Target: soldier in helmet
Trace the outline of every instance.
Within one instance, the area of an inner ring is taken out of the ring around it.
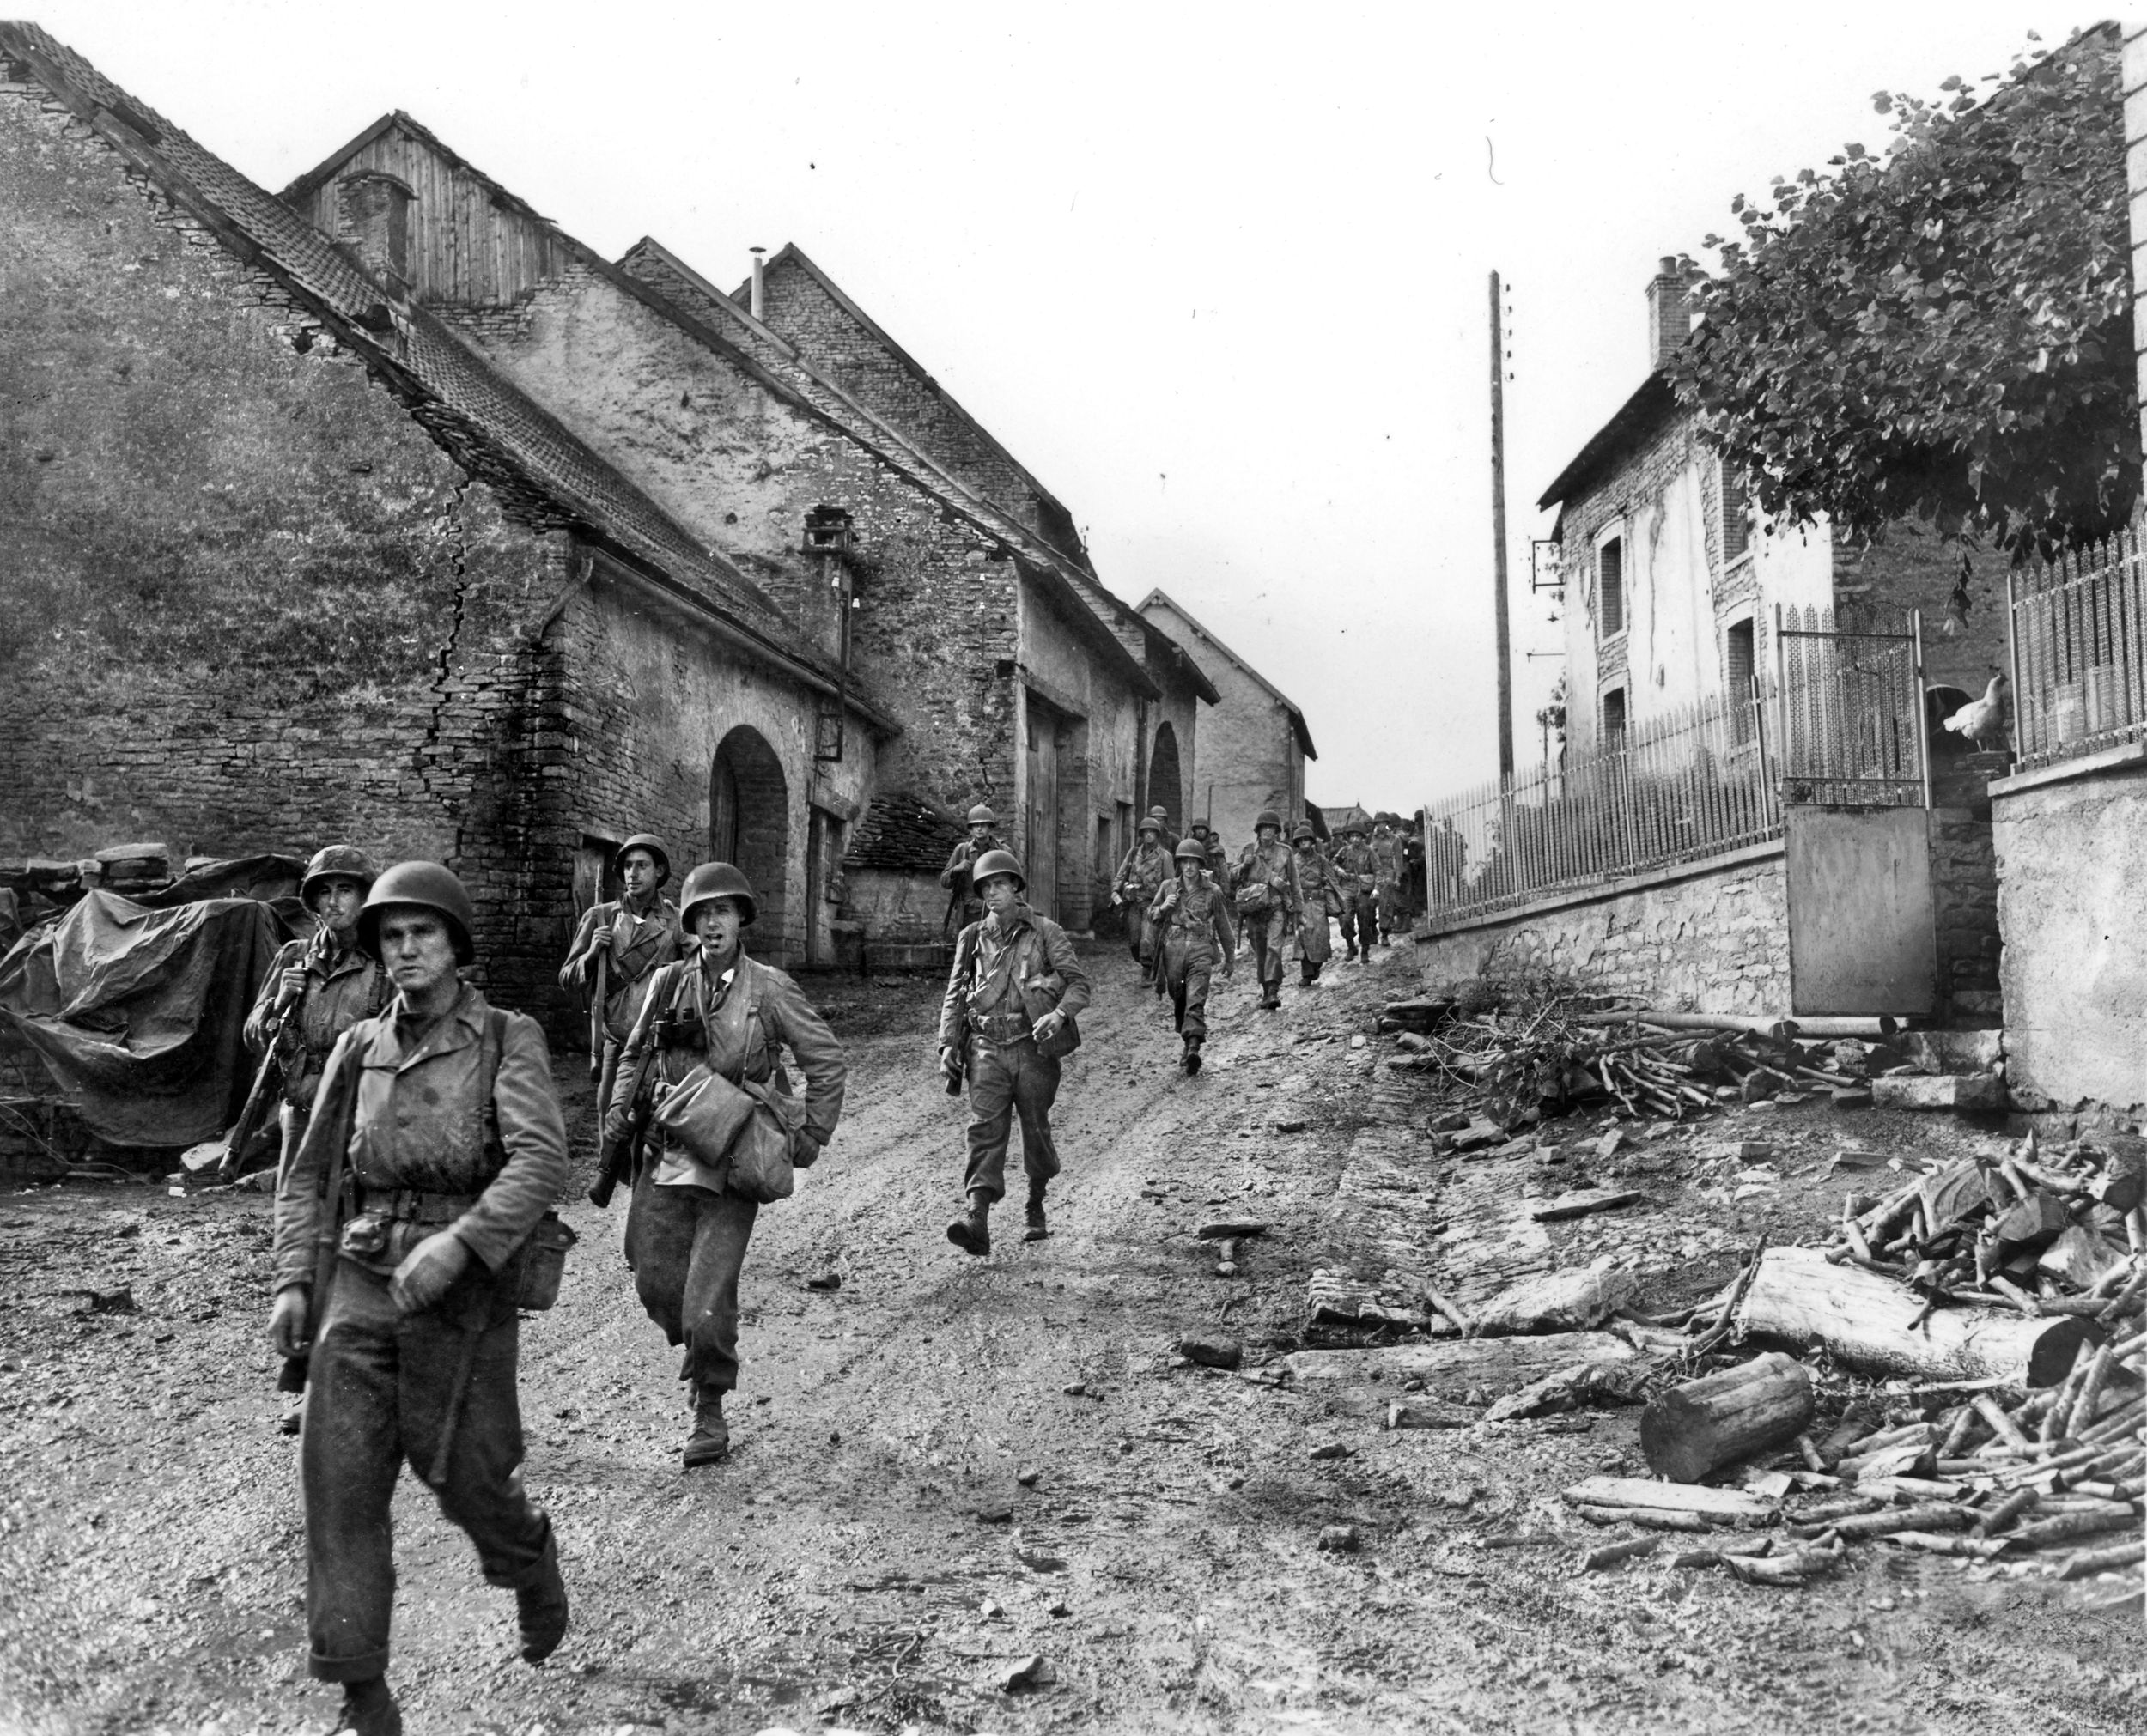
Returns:
[[[1235,904],[1244,932],[1252,943],[1263,1009],[1279,1008],[1284,947],[1288,936],[1299,925],[1304,902],[1293,854],[1280,841],[1281,822],[1279,813],[1268,809],[1255,816],[1256,840],[1244,853],[1234,873]]]
[[[550,1521],[524,1493],[517,1388],[518,1301],[529,1237],[568,1178],[565,1132],[541,1030],[533,1019],[496,1009],[458,973],[473,960],[471,904],[459,878],[439,864],[405,861],[375,879],[358,917],[358,943],[381,964],[397,992],[386,1011],[349,1029],[330,1055],[304,1140],[280,1178],[275,1211],[277,1290],[270,1335],[279,1353],[307,1358],[310,1394],[301,1442],[311,1674],[345,1686],[342,1727],[368,1736],[399,1736],[401,1720],[386,1682],[394,1581],[390,1518],[398,1471],[406,1460],[431,1486],[445,1514],[471,1538],[487,1582],[516,1592],[522,1658],[541,1662],[564,1637],[569,1608]],[[318,1292],[317,1252],[332,1251],[326,1295]]]
[[[1012,853],[1001,851],[979,859],[975,871],[988,914],[960,934],[943,1005],[939,1037],[940,1068],[952,1082],[968,1079],[971,1107],[964,1184],[968,1209],[947,1226],[948,1239],[973,1256],[989,1253],[988,1211],[1004,1194],[1004,1169],[1013,1119],[1019,1114],[1028,1186],[1025,1241],[1047,1235],[1046,1188],[1061,1167],[1049,1125],[1071,1020],[1090,1003],[1091,985],[1062,927],[1027,906],[1025,876]]]
[[[740,937],[757,918],[757,899],[748,878],[730,863],[709,863],[693,869],[682,888],[682,917],[699,944],[695,954],[658,972],[628,1041],[605,1123],[606,1145],[630,1136],[638,1087],[660,1098],[702,1067],[775,1107],[790,1129],[788,1159],[794,1168],[810,1166],[836,1129],[846,1090],[847,1059],[839,1042],[788,974],[745,955]],[[690,1381],[695,1419],[682,1453],[685,1469],[726,1458],[730,1440],[721,1400],[738,1381],[739,1282],[760,1201],[733,1185],[728,1163],[718,1168],[666,1133],[636,1172],[626,1232],[626,1254],[642,1305],[674,1346],[685,1346],[680,1379]],[[780,1051],[787,1043],[806,1081],[804,1102],[797,1106]]]
[[[300,884],[300,897],[321,925],[310,939],[287,942],[274,956],[243,1029],[246,1041],[258,1053],[274,1041],[283,1054],[283,1101],[279,1109],[283,1159],[287,1164],[297,1149],[327,1056],[345,1029],[380,1011],[388,999],[387,980],[378,962],[357,944],[357,923],[362,907],[376,874],[370,859],[356,847],[340,845],[324,847],[311,859]]]
[[[1180,839],[1171,826],[1168,809],[1160,804],[1150,808],[1148,818],[1155,822],[1160,841],[1166,855],[1173,855]]]
[[[1202,867],[1219,883],[1226,877],[1227,856],[1219,839],[1214,836],[1210,822],[1202,817],[1194,821],[1189,829],[1189,836],[1202,847]]]
[[[1377,938],[1376,863],[1361,827],[1351,822],[1341,829],[1341,841],[1333,859],[1344,904],[1341,923],[1346,946],[1346,960],[1361,956],[1368,962]]]
[[[967,835],[955,846],[939,882],[951,894],[942,931],[956,926],[957,916],[963,926],[980,919],[984,910],[973,884],[972,865],[982,854],[1007,848],[996,834],[997,815],[989,806],[979,803],[967,812]]]
[[[596,904],[583,915],[558,976],[563,987],[585,989],[591,1009],[591,1066],[597,1083],[599,1111],[609,1102],[623,1044],[635,1022],[655,970],[679,957],[683,939],[678,907],[660,895],[671,875],[670,863],[660,841],[650,834],[631,835],[614,853],[614,871],[623,890],[619,901]]]
[[[1321,853],[1310,822],[1299,822],[1292,835],[1299,884],[1304,901],[1299,932],[1301,986],[1310,988],[1317,983],[1322,968],[1332,956],[1329,919],[1341,911],[1341,899],[1335,872],[1330,862]]]
[[[1372,859],[1378,930],[1383,944],[1397,930],[1406,932],[1408,920],[1402,904],[1402,883],[1408,861],[1403,846],[1384,818],[1375,822],[1369,847]]]
[[[1132,956],[1142,965],[1144,976],[1154,977],[1159,995],[1163,992],[1159,977],[1156,977],[1154,932],[1147,914],[1156,895],[1173,874],[1172,859],[1162,842],[1163,822],[1153,814],[1139,822],[1137,844],[1128,852],[1114,881],[1114,898],[1127,910],[1128,945]]]
[[[1149,914],[1160,938],[1157,974],[1171,995],[1176,1027],[1183,1040],[1182,1066],[1188,1074],[1197,1074],[1202,1066],[1201,1050],[1207,1030],[1204,1011],[1218,956],[1224,977],[1233,975],[1235,944],[1228,896],[1207,871],[1207,851],[1197,836],[1183,840],[1174,852],[1177,875],[1155,895]]]

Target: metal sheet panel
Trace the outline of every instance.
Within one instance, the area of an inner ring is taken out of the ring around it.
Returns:
[[[1785,815],[1791,1013],[1798,1016],[1926,1015],[1933,1010],[1937,962],[1927,811],[1920,807],[1844,811],[1792,805]]]

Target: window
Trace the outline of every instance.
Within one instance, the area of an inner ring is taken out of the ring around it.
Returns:
[[[1607,639],[1626,631],[1626,613],[1621,537],[1613,537],[1600,545],[1597,551],[1598,596],[1598,617],[1601,637]]]
[[[1743,475],[1727,465],[1718,465],[1722,547],[1724,564],[1736,561],[1749,552],[1751,537],[1749,489]]]
[[[1755,622],[1749,616],[1727,627],[1724,642],[1725,684],[1730,740],[1740,744],[1751,739],[1755,731],[1754,707],[1755,666]]]
[[[1602,727],[1603,746],[1615,751],[1622,748],[1627,728],[1627,693],[1623,686],[1607,690],[1602,696]]]

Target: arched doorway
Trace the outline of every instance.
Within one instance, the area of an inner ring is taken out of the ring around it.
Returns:
[[[1158,725],[1153,748],[1148,780],[1148,805],[1165,808],[1171,832],[1182,835],[1184,829],[1183,806],[1179,754],[1173,726],[1167,720]]]
[[[785,954],[788,836],[788,787],[782,764],[765,738],[748,725],[733,728],[719,744],[711,766],[709,808],[710,859],[733,863],[753,884],[757,901],[757,923],[745,932],[748,950],[757,956],[775,957]]]

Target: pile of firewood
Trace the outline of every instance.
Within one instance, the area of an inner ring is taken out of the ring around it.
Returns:
[[[1388,1062],[1390,1069],[1427,1074],[1481,1098],[1486,1118],[1505,1131],[1578,1107],[1609,1102],[1630,1119],[1690,1120],[1731,1102],[1749,1102],[1821,1090],[1854,1093],[1873,1075],[1907,1066],[1904,1056],[1883,1045],[1853,1041],[1805,1043],[1786,1021],[1764,1033],[1737,1029],[1686,1029],[1654,1022],[1645,1014],[1596,1011],[1572,1001],[1557,1000],[1530,1012],[1464,1012],[1452,1001],[1414,1000],[1387,1005],[1378,1027],[1405,1053]]]
[[[1586,1521],[1640,1533],[1585,1554],[1581,1565],[1590,1570],[1656,1552],[1668,1534],[1734,1528],[1736,1536],[1674,1551],[1672,1566],[1720,1566],[1757,1584],[1797,1585],[1846,1560],[1851,1545],[1877,1542],[1978,1562],[2016,1561],[2063,1550],[2052,1569],[2065,1580],[2138,1569],[2147,1559],[2147,1332],[2079,1344],[2064,1378],[2008,1405],[2000,1378],[1912,1387],[1886,1408],[1853,1403],[1823,1439],[1799,1431],[1791,1451],[1749,1472],[1742,1490],[1633,1478],[1592,1478],[1566,1491],[1566,1499]],[[1797,1384],[1791,1370],[1758,1369],[1723,1390]],[[2103,1327],[2136,1318],[2135,1302],[2119,1295],[2101,1303]]]
[[[1997,1160],[1964,1159],[1909,1181],[1881,1199],[1849,1194],[1827,1259],[1899,1278],[1924,1298],[1929,1310],[1955,1304],[2010,1307],[2026,1315],[2100,1315],[2111,1296],[2138,1295],[2147,1268],[2138,1259],[2147,1249],[2147,1142],[2131,1136],[2111,1136],[2101,1147],[2083,1142],[2044,1155],[2033,1132]]]

